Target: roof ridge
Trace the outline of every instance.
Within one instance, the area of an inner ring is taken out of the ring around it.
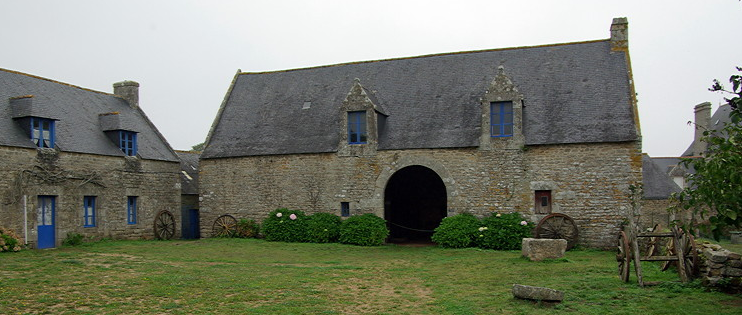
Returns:
[[[10,73],[22,75],[36,79],[38,79],[70,87],[75,88],[86,91],[113,96],[119,96],[112,93],[95,90],[63,82],[43,77],[39,76],[18,71],[6,69],[4,68],[0,68],[0,71],[4,71]]]
[[[337,64],[323,65],[289,69],[269,71],[247,72],[239,72],[238,75],[246,75],[263,74],[280,73],[304,70],[310,70],[315,69],[349,65],[393,61],[415,59],[444,56],[475,53],[482,53],[498,51],[538,48],[564,46],[571,45],[586,44],[611,41],[608,39],[601,39],[599,40],[592,40],[573,42],[550,44],[527,46],[523,46],[500,48],[463,51],[455,52],[437,53],[413,56],[371,60],[346,62]]]

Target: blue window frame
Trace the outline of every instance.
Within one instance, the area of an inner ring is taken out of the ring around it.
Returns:
[[[366,118],[366,111],[355,111],[353,112],[348,112],[348,144],[367,144]]]
[[[349,217],[350,215],[350,211],[349,202],[341,202],[341,216],[344,217]]]
[[[137,133],[129,131],[125,131],[121,130],[123,131],[119,131],[119,147],[126,155],[131,156],[137,156]]]
[[[135,196],[128,196],[127,199],[127,223],[131,225],[136,224],[137,222],[137,197]]]
[[[30,122],[30,137],[37,147],[42,148],[54,148],[55,144],[55,121],[51,119],[41,118],[35,117],[31,117]]]
[[[84,218],[84,227],[96,227],[96,196],[84,196],[84,203],[83,207],[84,213],[83,212]]]
[[[491,137],[509,137],[513,135],[513,106],[511,101],[506,101],[504,102],[492,102],[490,108],[490,123]]]

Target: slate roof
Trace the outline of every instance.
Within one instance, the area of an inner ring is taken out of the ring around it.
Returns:
[[[112,94],[91,90],[31,75],[0,68],[0,145],[5,146],[36,148],[24,130],[12,117],[10,105],[10,98],[27,95],[33,95],[34,110],[56,120],[56,138],[55,145],[60,151],[115,156],[126,156],[115,143],[108,138],[100,125],[99,114],[118,112],[122,119],[137,132],[138,155],[143,159],[170,161],[177,162],[178,158],[167,142],[146,116],[140,108],[132,109],[125,100]]]
[[[175,151],[180,159],[181,173],[181,194],[199,195],[199,190],[198,181],[199,173],[198,169],[200,152],[196,151]]]
[[[498,66],[503,66],[505,73],[524,96],[524,132],[527,145],[635,141],[637,136],[626,52],[612,51],[609,39],[586,42],[454,53],[407,58],[352,63],[293,70],[257,73],[238,73],[215,120],[202,158],[212,158],[259,155],[336,152],[344,127],[340,125],[340,106],[357,77],[387,115],[383,130],[379,130],[379,150],[468,147],[478,146],[481,126],[481,99],[496,75]],[[301,110],[305,101],[312,101],[311,109]]]
[[[643,191],[644,199],[668,199],[672,193],[681,191],[681,189],[669,176],[666,170],[662,169],[662,167],[654,163],[653,159],[646,154],[644,154],[642,158]]]
[[[710,129],[717,132],[723,129],[726,124],[731,122],[729,115],[731,111],[731,106],[727,104],[719,106],[711,117],[710,122]],[[696,156],[700,155],[700,152],[693,152],[693,140],[681,156],[685,157],[690,156]]]

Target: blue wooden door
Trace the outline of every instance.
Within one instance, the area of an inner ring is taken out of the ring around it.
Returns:
[[[197,209],[189,209],[190,232],[190,236],[194,239],[199,239],[200,237],[199,215],[199,210]]]
[[[55,247],[56,240],[55,233],[55,196],[38,196],[37,220],[38,236],[37,248],[39,249]]]

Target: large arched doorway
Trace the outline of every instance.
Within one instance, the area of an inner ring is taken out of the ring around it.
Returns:
[[[418,242],[429,242],[433,233],[432,232],[440,223],[447,213],[447,197],[445,184],[436,172],[426,167],[413,165],[401,169],[392,175],[386,185],[384,196],[384,207],[385,215],[390,231],[389,241],[393,243]]]

